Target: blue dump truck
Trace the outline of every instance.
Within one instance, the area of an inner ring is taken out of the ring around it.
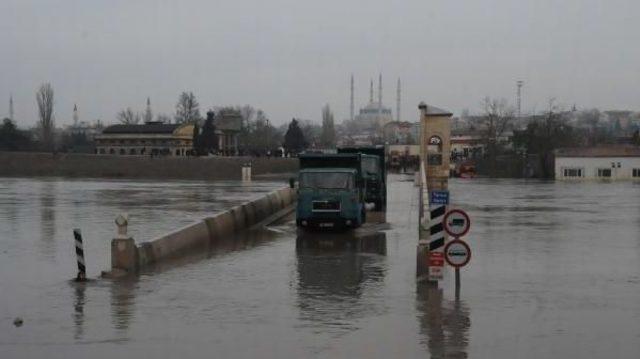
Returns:
[[[375,209],[378,211],[385,209],[387,196],[386,189],[386,176],[385,153],[385,147],[381,145],[379,146],[353,147],[342,147],[337,149],[339,154],[362,154],[362,175],[365,182],[366,189],[365,198],[365,202],[370,203],[375,203]]]
[[[299,159],[300,164],[299,179],[299,189],[296,213],[296,224],[300,227],[314,229],[346,229],[359,227],[366,219],[365,203],[366,183],[363,179],[363,155],[358,153],[350,153],[346,154],[300,154]]]

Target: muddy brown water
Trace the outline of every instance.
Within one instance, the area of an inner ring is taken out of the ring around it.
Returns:
[[[83,228],[90,277],[108,267],[109,241],[115,230],[113,219],[121,210],[131,213],[131,231],[136,238],[148,238],[281,186],[278,182],[255,182],[248,186],[235,182],[177,182],[34,179],[0,179],[0,358],[46,357],[50,358],[177,357],[263,358],[316,357],[550,358],[555,357],[638,358],[640,344],[640,183],[569,183],[510,180],[451,180],[451,200],[470,214],[473,226],[466,238],[474,251],[471,264],[462,270],[461,300],[455,301],[451,271],[437,289],[415,281],[415,251],[417,231],[417,192],[409,177],[395,175],[390,178],[388,211],[382,216],[388,224],[372,224],[354,234],[332,234],[326,237],[299,233],[290,220],[216,244],[210,251],[143,272],[139,277],[121,281],[96,280],[80,286],[68,280],[76,274],[71,231],[76,226]],[[18,315],[25,321],[20,328],[12,323]]]

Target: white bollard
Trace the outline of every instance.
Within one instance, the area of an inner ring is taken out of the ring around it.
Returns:
[[[244,164],[242,168],[242,181],[245,182],[251,182],[251,164],[249,163],[245,164]]]

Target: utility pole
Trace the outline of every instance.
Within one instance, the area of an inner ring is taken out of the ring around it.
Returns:
[[[396,121],[400,122],[401,120],[401,82],[400,78],[398,78],[397,85],[397,90],[396,109]]]
[[[521,116],[521,90],[524,84],[524,81],[520,80],[518,80],[517,83],[517,117],[520,118]]]
[[[13,100],[12,95],[10,95],[9,106],[9,118],[13,123],[14,119],[14,111]]]
[[[353,121],[354,119],[354,78],[352,73],[351,77],[350,88],[350,120]]]

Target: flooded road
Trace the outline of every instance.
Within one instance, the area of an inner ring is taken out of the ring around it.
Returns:
[[[279,183],[254,182],[251,187],[239,187],[237,183],[68,181],[3,179],[0,191],[0,358],[42,357],[55,358],[169,357],[280,358],[294,357],[523,358],[569,357],[602,358],[637,358],[640,348],[640,183],[570,183],[499,180],[451,181],[452,202],[469,213],[473,224],[466,238],[474,251],[471,264],[463,269],[461,299],[455,302],[451,272],[438,289],[415,282],[415,252],[417,241],[417,191],[408,176],[390,176],[387,225],[376,225],[346,240],[331,241],[297,233],[290,219],[264,230],[251,232],[177,265],[151,270],[132,280],[116,282],[101,279],[81,286],[67,281],[75,275],[71,230],[75,225],[84,229],[90,277],[109,266],[108,243],[113,234],[113,216],[123,210],[130,212],[134,238],[146,238],[275,188]],[[16,315],[24,318],[24,326],[14,328],[13,319]]]

